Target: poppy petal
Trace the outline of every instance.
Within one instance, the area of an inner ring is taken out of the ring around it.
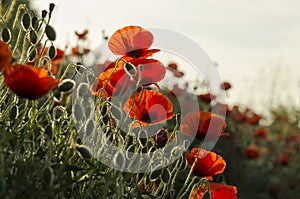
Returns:
[[[132,95],[126,102],[124,106],[124,110],[127,114],[130,110],[129,116],[132,118],[136,118],[139,122],[140,121],[143,126],[146,126],[150,124],[154,124],[159,123],[163,121],[171,119],[174,115],[173,110],[173,105],[171,101],[166,97],[159,92],[158,91],[150,90],[142,90]]]
[[[9,66],[12,60],[12,54],[9,48],[9,45],[6,43],[0,40],[0,73],[3,69],[4,70],[5,67]]]
[[[59,79],[55,79],[49,76],[47,70],[43,68],[39,68],[29,65],[25,65],[17,64],[12,66],[7,67],[4,72],[4,81],[7,86],[16,94],[20,97],[27,98],[32,100],[37,99],[43,96],[56,87],[59,83]]]
[[[140,59],[136,59],[134,62],[135,66],[142,65],[143,65],[141,83],[141,85],[144,85],[152,83],[156,83],[160,81],[164,78],[166,73],[166,69],[163,64],[159,61],[154,59],[146,59],[142,58]],[[139,76],[139,71],[136,76],[134,77],[137,81]]]
[[[153,41],[153,35],[148,31],[138,26],[128,26],[123,28],[116,31],[111,37],[108,44],[109,49],[115,54],[118,55],[124,55],[128,53],[129,52],[139,49],[147,49],[152,45]]]

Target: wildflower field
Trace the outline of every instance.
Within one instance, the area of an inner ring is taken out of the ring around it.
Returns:
[[[0,198],[122,198],[235,199],[270,199],[274,198],[295,199],[300,195],[299,153],[300,145],[300,111],[293,107],[280,107],[269,111],[269,115],[262,115],[246,107],[227,105],[223,98],[233,89],[230,81],[217,81],[218,93],[210,90],[210,83],[200,76],[193,80],[184,65],[166,55],[165,49],[153,47],[158,35],[145,27],[129,24],[108,35],[103,34],[103,44],[115,59],[107,59],[86,46],[90,31],[79,32],[74,30],[74,35],[77,39],[76,45],[60,49],[55,44],[57,34],[50,22],[55,15],[55,4],[50,4],[48,10],[38,11],[34,10],[24,1],[1,1],[0,8],[0,182]]]

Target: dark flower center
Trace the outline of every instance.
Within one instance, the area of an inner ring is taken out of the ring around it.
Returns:
[[[153,113],[149,114],[148,110],[144,109],[142,111],[141,117],[141,121],[148,123],[150,123],[154,121],[158,118],[157,114],[152,112]]]
[[[142,56],[143,52],[144,52],[143,49],[136,49],[138,50],[134,50],[127,53],[127,55],[134,58],[138,58]]]

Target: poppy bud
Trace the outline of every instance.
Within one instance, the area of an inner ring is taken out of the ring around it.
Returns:
[[[156,137],[156,145],[159,147],[164,147],[166,144],[168,140],[168,132],[164,129],[160,129],[156,134],[155,139]]]
[[[86,125],[86,136],[90,136],[94,130],[95,128],[95,124],[93,120],[89,120]]]
[[[125,67],[125,69],[126,73],[132,76],[135,76],[137,72],[135,66],[132,64],[127,62],[124,67]]]
[[[124,169],[126,164],[126,160],[124,154],[120,152],[116,153],[113,159],[114,165],[115,166],[119,169],[122,170]]]
[[[32,44],[36,44],[38,40],[38,38],[36,32],[33,30],[31,30],[29,34],[29,39]]]
[[[150,179],[150,181],[155,181],[159,178],[162,173],[162,170],[160,169],[156,170],[155,170],[151,172],[149,177]]]
[[[51,13],[54,9],[55,5],[54,3],[50,3],[49,6],[49,10]]]
[[[91,159],[92,158],[92,154],[90,150],[87,146],[81,145],[82,146],[77,146],[76,148],[77,150],[83,158],[87,159]]]
[[[78,104],[77,103],[74,107],[74,112],[75,120],[79,121],[83,119],[84,119],[83,114],[84,114],[82,106]]]
[[[56,56],[56,48],[52,45],[51,45],[48,50],[48,54],[50,58],[50,59],[54,59]]]
[[[60,92],[67,92],[71,91],[74,87],[76,83],[75,82],[74,80],[70,79],[65,79],[59,84],[58,89]]]
[[[49,40],[54,41],[56,38],[56,33],[52,26],[48,25],[47,25],[45,29],[46,36],[47,36]]]
[[[43,174],[43,181],[46,186],[51,186],[53,183],[54,178],[53,169],[49,166],[45,168]]]
[[[121,120],[122,116],[122,112],[121,111],[117,106],[113,105],[111,107],[111,111],[114,118],[118,120]]]
[[[89,85],[86,83],[80,83],[78,87],[77,94],[79,97],[82,97],[88,94],[89,92]]]
[[[166,169],[164,169],[161,176],[161,180],[165,183],[168,184],[171,178],[171,176],[170,172]]]
[[[35,61],[34,60],[37,54],[37,50],[35,46],[31,46],[28,50],[27,53],[28,58],[29,56],[29,62]]]
[[[54,131],[51,125],[49,125],[45,128],[44,132],[46,136],[47,135],[51,140],[53,138],[55,134],[54,135]]]
[[[19,111],[18,106],[14,105],[14,107],[13,105],[10,111],[10,115],[9,113],[10,120],[14,120],[17,119],[18,115],[19,115]]]
[[[34,16],[35,17],[32,17],[31,21],[31,25],[33,29],[37,29],[38,27],[38,18]]]
[[[31,19],[29,14],[27,13],[25,13],[22,18],[22,25],[24,29],[24,30],[28,30],[30,26],[31,22]]]
[[[42,18],[45,18],[48,12],[46,10],[42,10]]]
[[[2,34],[1,32],[2,40],[5,42],[9,42],[11,38],[11,33],[9,29],[5,27],[5,28],[2,29]]]

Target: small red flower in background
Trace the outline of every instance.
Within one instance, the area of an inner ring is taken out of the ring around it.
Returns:
[[[230,83],[228,82],[223,82],[221,85],[221,89],[226,90],[230,89],[232,87]]]
[[[178,67],[176,63],[170,63],[169,65],[168,63],[167,69],[171,71],[175,77],[183,77],[184,75],[184,73],[183,72],[178,70]]]
[[[6,43],[0,40],[0,73],[5,68],[10,65],[10,64],[12,60],[12,54],[9,48],[9,45]]]
[[[287,166],[290,162],[291,159],[290,158],[285,152],[281,152],[279,158],[275,161],[275,165],[278,166]]]
[[[253,145],[248,146],[246,150],[246,156],[250,159],[259,159],[260,157],[260,155],[256,145],[252,144]]]
[[[47,70],[43,68],[39,68],[29,65],[25,65],[18,64],[7,67],[4,71],[4,81],[7,86],[16,94],[20,97],[27,98],[32,100],[37,99],[43,96],[56,87],[60,81],[49,76]]]
[[[150,50],[148,49],[152,44],[154,39],[152,33],[149,31],[138,26],[128,26],[123,28],[116,31],[111,37],[108,44],[109,49],[111,50],[113,54],[118,55],[128,56],[133,58],[146,57],[147,57],[159,51],[158,49],[154,49]]]
[[[76,31],[75,30],[75,34],[79,40],[86,40],[87,38],[87,36],[89,32],[86,28],[82,33],[80,33]]]
[[[268,129],[264,128],[259,128],[261,129],[256,129],[258,130],[254,131],[253,136],[255,138],[265,140],[267,139],[268,135],[269,134]]]
[[[171,101],[166,97],[162,94],[156,91],[152,90],[146,90],[148,89],[139,91],[131,96],[126,102],[124,106],[124,109],[127,114],[131,109],[131,112],[129,114],[130,117],[136,119],[141,122],[142,126],[146,126],[150,124],[154,124],[167,120],[171,119],[174,115],[173,110],[173,105]]]
[[[190,152],[186,154],[186,158],[191,168],[198,155],[198,159],[195,166],[193,170],[194,175],[199,176],[207,177],[209,179],[213,178],[211,177],[222,173],[223,173],[226,167],[226,163],[224,159],[219,155],[213,152],[209,152],[199,148],[193,148]]]
[[[251,116],[247,118],[247,123],[254,125],[259,123],[259,121],[263,118],[261,116],[255,113],[251,113],[253,114]]]
[[[234,186],[230,185],[226,185],[218,183],[210,183],[209,187],[210,189],[211,199],[237,199],[237,188]],[[190,199],[194,199],[194,198],[198,199],[202,199],[203,196],[205,192],[205,190],[203,187],[199,187],[197,191],[195,190],[197,189],[192,190],[192,193]],[[196,198],[195,196],[196,194]]]
[[[183,134],[190,136],[194,136],[198,139],[201,140],[205,139],[209,141],[216,139],[220,137],[228,136],[230,134],[224,133],[224,131],[226,127],[226,123],[222,118],[217,115],[213,114],[209,112],[194,112],[192,113],[186,114],[183,118],[181,123],[180,128]]]
[[[202,94],[198,95],[198,98],[202,101],[206,103],[209,103],[215,99],[216,99],[216,96],[210,93],[205,93],[207,94]]]

